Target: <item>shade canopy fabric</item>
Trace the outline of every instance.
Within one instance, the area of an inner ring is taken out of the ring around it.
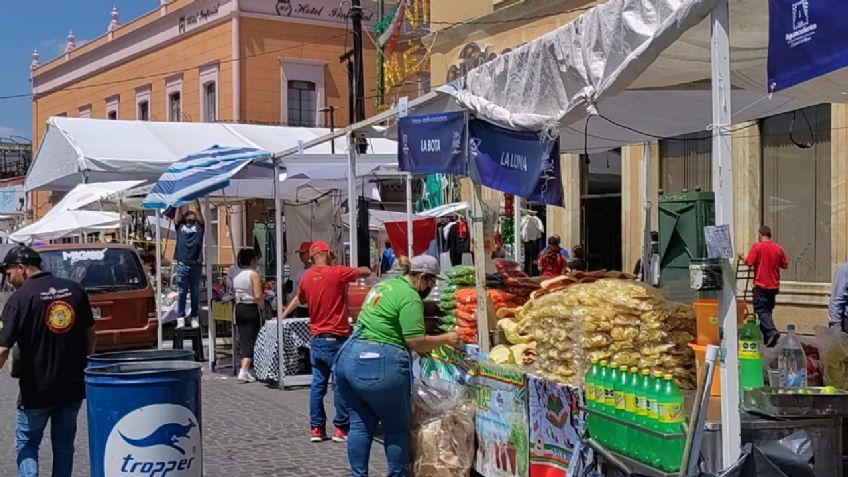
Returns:
[[[143,203],[144,208],[164,209],[172,206],[177,207],[225,188],[231,183],[231,179],[245,169],[253,162],[270,157],[270,153],[261,149],[246,147],[223,147],[217,146],[189,155],[170,166],[155,184]]]
[[[58,203],[54,205],[46,215],[49,215],[70,210],[78,210],[93,203],[114,198],[140,185],[144,181],[115,181],[111,182],[84,184],[79,184],[62,198]]]
[[[307,141],[328,133],[329,129],[212,123],[127,121],[56,117],[48,118],[46,131],[26,178],[25,189],[70,190],[78,184],[131,179],[152,182],[157,181],[169,166],[184,157],[215,145],[226,147],[250,147],[273,152],[298,146],[299,141]],[[347,156],[348,142],[338,138],[333,155],[330,143],[306,150],[297,156],[307,161],[342,160]],[[396,153],[396,142],[385,139],[373,139],[368,142],[368,151],[360,156],[361,162],[376,161],[385,163],[385,157]],[[265,195],[248,194],[242,197],[270,198],[271,194]],[[374,159],[375,154],[383,158]],[[267,192],[273,192],[269,186]]]
[[[53,214],[49,214],[38,221],[22,228],[9,235],[9,240],[20,243],[28,243],[34,240],[53,240],[68,236],[74,236],[79,234],[114,230],[120,227],[120,215],[112,212],[72,210],[67,210]]]

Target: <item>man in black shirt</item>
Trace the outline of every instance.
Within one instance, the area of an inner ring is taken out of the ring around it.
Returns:
[[[0,369],[6,363],[13,345],[17,344],[20,350],[20,391],[16,427],[16,448],[19,477],[38,477],[38,451],[47,423],[51,420],[51,435],[54,477],[70,477],[72,473],[77,416],[85,395],[84,372],[88,355],[94,352],[96,339],[94,321],[88,296],[76,282],[56,277],[41,270],[41,256],[29,247],[18,246],[9,251],[0,267],[5,276],[16,289],[7,302],[0,318]]]

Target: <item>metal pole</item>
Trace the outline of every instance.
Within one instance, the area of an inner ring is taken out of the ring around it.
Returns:
[[[275,213],[274,221],[275,233],[276,281],[276,298],[277,308],[276,312],[277,318],[277,335],[278,389],[284,389],[284,367],[283,332],[282,328],[283,298],[283,266],[284,258],[283,249],[282,214],[282,203],[279,192],[280,174],[280,167],[279,160],[275,158],[274,164],[273,194]]]
[[[405,176],[406,182],[406,201],[407,223],[407,255],[410,259],[414,256],[413,241],[413,215],[412,192],[412,174],[408,172]]]
[[[334,119],[335,106],[331,106],[329,107],[330,121],[330,132],[333,133],[335,128]],[[335,156],[335,138],[331,140],[331,154]]]
[[[513,229],[513,244],[514,250],[513,249],[514,260],[521,265],[523,262],[523,251],[521,245],[520,227],[521,219],[521,212],[522,200],[519,196],[514,196],[513,203],[514,210],[513,217],[514,226]]]
[[[377,105],[381,107],[384,103],[385,79],[385,60],[383,54],[384,53],[382,49],[378,47],[377,56],[377,65],[378,69],[377,76]],[[385,15],[385,4],[384,0],[378,0],[378,15],[377,22],[381,22]]]
[[[212,238],[208,230],[204,234],[205,255],[204,259],[206,278],[206,295],[208,334],[209,338],[208,345],[210,371],[214,370],[215,362],[216,329],[212,311],[212,293],[213,282],[212,271],[211,242]],[[204,226],[207,227],[211,224],[211,209],[208,195],[204,200],[203,206]]]
[[[477,309],[478,341],[481,351],[486,352],[490,350],[489,328],[487,310],[488,300],[486,291],[485,258],[483,219],[484,215],[482,203],[482,185],[471,182],[471,232],[473,259],[475,270],[475,282],[477,293]],[[465,118],[466,123],[465,132],[465,154],[470,164],[473,159],[470,154],[469,147],[469,129],[468,124],[469,116],[466,111]]]
[[[163,337],[162,314],[161,304],[162,296],[162,281],[161,238],[160,222],[161,218],[161,211],[156,208],[155,215],[156,222],[155,227],[155,288],[156,298],[155,302],[157,321],[157,347],[161,350],[163,343]]]
[[[350,9],[352,23],[353,37],[354,62],[355,80],[354,98],[355,122],[363,121],[365,117],[364,96],[365,98],[364,79],[363,56],[362,8],[360,0],[352,0],[352,5]]]
[[[730,123],[731,119],[731,99],[729,33],[729,9],[728,0],[720,0],[711,12],[712,122],[712,147],[713,189],[715,193],[715,221],[717,225],[728,225],[733,238],[733,215],[734,211]],[[735,277],[730,260],[722,260],[722,289],[719,295],[719,321],[721,341],[720,363],[722,392],[721,400],[722,424],[722,445],[723,467],[727,467],[738,459],[740,452],[741,440],[740,433],[738,357],[736,291]]]
[[[654,285],[649,277],[653,270],[653,265],[651,262],[653,257],[650,230],[651,230],[651,213],[652,205],[651,196],[652,192],[651,173],[651,162],[650,144],[647,142],[643,142],[643,164],[644,186],[642,193],[642,198],[644,214],[643,239],[643,246],[641,263],[642,281]]]
[[[350,266],[357,267],[359,263],[358,256],[357,225],[357,212],[358,203],[357,199],[355,178],[356,174],[356,164],[357,144],[354,136],[351,133],[348,138],[348,206],[349,220],[349,248]]]

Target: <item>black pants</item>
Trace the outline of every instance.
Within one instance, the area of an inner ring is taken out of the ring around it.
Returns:
[[[755,286],[752,291],[752,298],[754,311],[757,316],[761,330],[764,336],[765,342],[769,343],[769,338],[778,332],[773,321],[773,311],[775,307],[776,295],[779,293],[779,289],[763,289]]]
[[[255,345],[261,326],[261,316],[259,308],[257,304],[243,303],[236,304],[235,315],[235,319],[239,334],[239,347],[241,358],[253,358]]]

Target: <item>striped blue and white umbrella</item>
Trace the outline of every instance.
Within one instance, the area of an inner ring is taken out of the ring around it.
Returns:
[[[271,153],[264,150],[247,147],[222,147],[216,145],[209,149],[187,156],[171,165],[155,184],[143,202],[144,208],[161,209],[181,206],[211,193],[228,187],[232,178],[254,161],[270,157]]]

